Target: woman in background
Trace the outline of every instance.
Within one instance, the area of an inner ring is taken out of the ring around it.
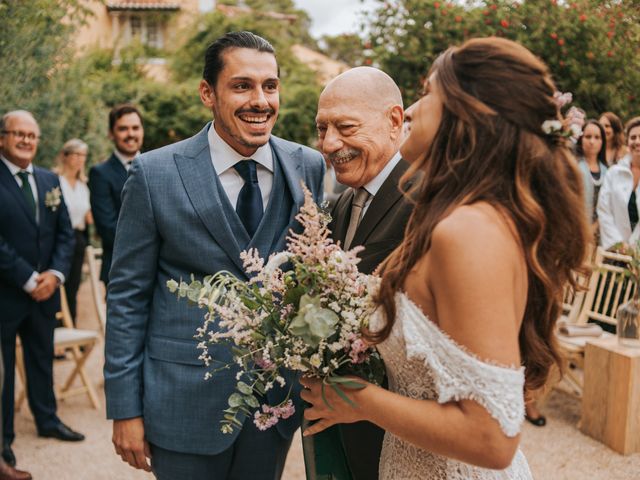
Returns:
[[[619,117],[612,112],[605,112],[600,117],[599,122],[602,126],[604,128],[606,140],[606,163],[608,167],[615,164],[627,154],[627,149],[625,145],[625,139],[622,122]]]
[[[638,224],[640,216],[639,205],[640,187],[640,117],[635,117],[627,123],[626,132],[629,154],[609,169],[601,188],[597,206],[597,211],[600,230],[600,243],[604,249],[613,249],[619,244],[631,245],[640,240],[640,230]]]
[[[68,210],[75,236],[75,248],[69,275],[65,282],[65,288],[70,311],[75,326],[76,320],[76,299],[80,281],[85,249],[88,242],[87,225],[93,223],[90,208],[89,192],[85,170],[85,165],[88,152],[88,145],[80,139],[71,139],[64,144],[56,159],[57,166],[56,170],[60,179],[61,190]]]
[[[598,229],[596,208],[599,192],[603,182],[607,169],[606,163],[607,141],[605,137],[605,130],[601,124],[594,119],[590,119],[585,122],[582,136],[579,138],[576,151],[578,156],[578,164],[583,174],[586,209],[588,219],[593,228],[594,234],[594,238],[596,238]]]

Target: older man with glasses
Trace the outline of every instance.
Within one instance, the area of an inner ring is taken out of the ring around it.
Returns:
[[[3,446],[2,457],[7,464],[15,465],[15,457],[11,448],[15,435],[13,426],[14,414],[14,383],[16,335],[20,336],[24,354],[28,400],[40,436],[69,441],[81,441],[85,437],[64,425],[56,415],[56,403],[53,387],[53,335],[55,324],[55,313],[60,309],[59,286],[68,274],[74,243],[73,232],[66,207],[61,195],[58,177],[50,171],[33,166],[41,131],[32,114],[26,111],[12,111],[0,118],[0,204],[4,207],[0,215],[0,310],[2,314],[0,333],[5,372],[2,399]],[[30,476],[0,476],[0,478],[30,478]]]

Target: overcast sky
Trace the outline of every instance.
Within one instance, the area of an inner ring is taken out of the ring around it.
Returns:
[[[294,0],[298,7],[307,11],[312,19],[311,34],[317,38],[325,34],[334,35],[341,33],[346,33],[357,32],[360,18],[359,12],[372,10],[379,4],[374,0]]]

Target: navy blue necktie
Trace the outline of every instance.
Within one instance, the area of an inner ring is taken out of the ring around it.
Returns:
[[[236,211],[250,237],[252,237],[257,229],[263,215],[263,208],[262,195],[259,186],[257,175],[256,161],[250,159],[242,160],[233,166],[243,179],[245,183],[239,193],[236,206]]]

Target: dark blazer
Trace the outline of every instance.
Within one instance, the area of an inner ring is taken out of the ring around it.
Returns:
[[[211,159],[207,133],[211,123],[192,138],[143,154],[134,161],[123,192],[123,208],[119,219],[109,286],[105,349],[105,389],[108,418],[119,419],[143,416],[146,437],[154,445],[177,452],[211,455],[226,451],[237,437],[239,430],[227,435],[220,432],[220,421],[237,382],[234,368],[217,373],[209,382],[204,380],[205,370],[194,335],[203,322],[204,311],[177,299],[166,287],[167,280],[203,276],[226,270],[241,279],[247,279],[240,256],[241,251],[255,247],[263,258],[283,249],[289,229],[301,230],[295,217],[304,201],[302,179],[318,201],[322,193],[324,162],[319,153],[306,147],[271,136],[270,143],[274,160],[273,188],[263,218],[253,237],[249,237],[220,183]],[[284,438],[290,438],[299,425],[299,415],[275,426]],[[230,361],[230,352],[224,344],[210,347],[211,356],[222,362]]]
[[[34,178],[37,186],[39,223],[30,212],[28,205],[18,184],[5,164],[0,161],[0,241],[0,309],[3,321],[24,316],[34,303],[23,287],[34,271],[41,272],[51,269],[56,270],[68,277],[74,245],[74,236],[64,199],[60,196],[60,203],[55,210],[45,205],[46,193],[59,186],[58,176],[47,170],[34,166]],[[41,311],[47,316],[54,315],[59,308],[59,296],[57,291],[50,299],[38,304]]]
[[[127,176],[127,171],[115,154],[112,154],[106,161],[91,168],[89,175],[90,203],[97,232],[101,238],[103,250],[103,256],[100,277],[103,282],[108,283],[108,276],[111,264],[117,222],[121,206],[121,195]]]
[[[400,179],[408,168],[408,164],[402,159],[392,171],[372,200],[354,235],[351,248],[362,245],[366,248],[357,255],[362,259],[358,266],[361,272],[371,274],[378,266],[402,241],[406,225],[413,209],[413,205],[401,192],[398,187]],[[385,431],[368,422],[358,422],[353,424],[344,424],[339,426],[349,466],[354,480],[378,479],[378,465]],[[350,218],[354,189],[349,189],[340,196],[332,212],[332,221],[329,226],[334,240],[344,242]]]

